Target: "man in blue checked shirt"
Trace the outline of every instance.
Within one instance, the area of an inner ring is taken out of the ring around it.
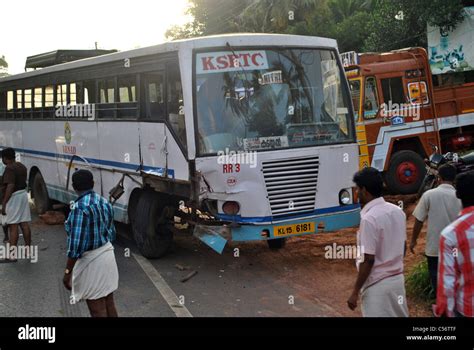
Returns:
[[[111,243],[115,238],[116,233],[113,218],[113,208],[108,201],[93,191],[94,184],[92,172],[85,170],[79,170],[72,175],[72,185],[78,197],[71,207],[71,211],[65,224],[67,235],[67,253],[68,257],[63,282],[67,290],[72,290],[71,303],[75,303],[85,299],[92,317],[117,317],[117,312],[114,304],[113,293],[118,287],[118,271],[114,253],[114,249]]]

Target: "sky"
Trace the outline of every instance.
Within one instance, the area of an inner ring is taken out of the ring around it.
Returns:
[[[5,0],[0,6],[0,57],[4,56],[9,65],[8,74],[14,74],[23,72],[26,59],[29,56],[59,49],[94,49],[96,41],[99,49],[117,49],[121,51],[158,44],[166,40],[164,34],[169,27],[175,24],[182,24],[190,21],[190,17],[184,14],[188,4],[187,0],[33,0]]]

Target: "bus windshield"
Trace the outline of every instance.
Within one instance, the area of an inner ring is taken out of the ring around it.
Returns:
[[[197,119],[198,148],[200,154],[213,154],[226,149],[236,151],[247,151],[303,147],[350,142],[354,142],[349,105],[350,98],[342,84],[343,78],[334,51],[317,49],[283,49],[276,49],[236,51],[208,52],[196,54],[195,78],[195,88]]]

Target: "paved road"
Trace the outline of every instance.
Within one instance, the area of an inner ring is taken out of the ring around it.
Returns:
[[[128,239],[128,226],[117,225],[119,236],[114,245],[120,276],[119,288],[115,295],[119,316],[189,317],[218,316],[339,316],[338,312],[318,297],[318,290],[306,290],[304,277],[298,282],[291,278],[295,264],[308,265],[308,257],[293,256],[286,250],[270,251],[264,242],[229,245],[220,256],[193,237],[177,236],[172,251],[164,258],[157,260],[148,260],[141,257],[132,241]],[[48,226],[35,216],[32,223],[33,244],[37,244],[39,249],[38,262],[20,261],[15,264],[0,264],[0,316],[55,317],[88,316],[86,305],[82,303],[75,305],[69,304],[69,293],[61,286],[66,253],[65,234],[62,225]],[[194,270],[198,273],[186,282],[180,281]],[[234,256],[235,248],[239,249],[239,257]],[[182,271],[176,267],[177,264],[187,269]]]

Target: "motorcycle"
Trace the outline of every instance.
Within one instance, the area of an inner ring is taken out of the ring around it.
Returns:
[[[456,167],[458,174],[472,170],[474,170],[474,151],[460,157],[457,153],[449,152],[445,153],[444,155],[439,153],[437,146],[431,145],[434,151],[428,160],[425,160],[426,166],[426,174],[418,191],[418,199],[422,196],[424,192],[434,188],[438,185],[438,170],[441,165],[449,163]]]

